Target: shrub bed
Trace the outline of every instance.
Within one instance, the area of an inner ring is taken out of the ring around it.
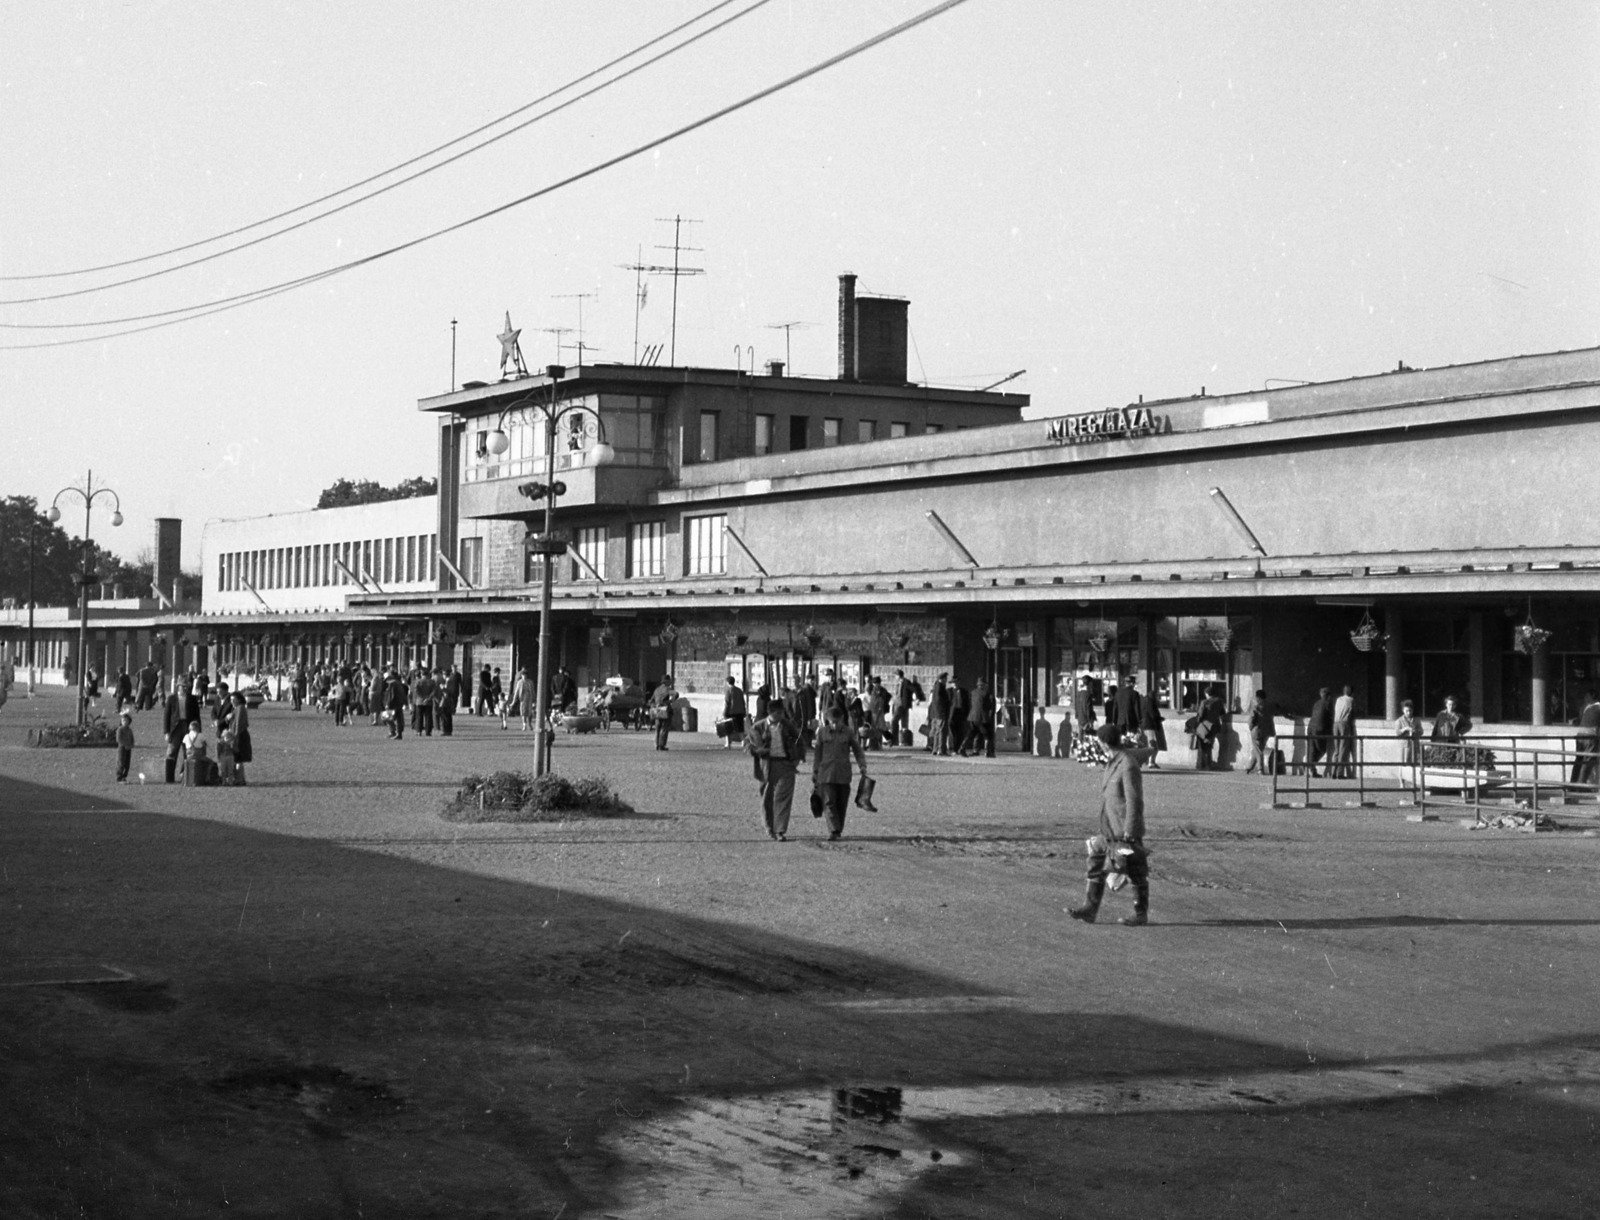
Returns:
[[[117,725],[108,722],[103,718],[97,717],[81,725],[50,725],[28,732],[28,745],[41,748],[115,748]]]
[[[457,823],[562,821],[585,817],[614,817],[634,812],[633,807],[616,795],[603,777],[585,777],[571,780],[552,774],[537,778],[520,772],[500,771],[487,776],[467,776],[456,794],[440,812],[444,820]]]

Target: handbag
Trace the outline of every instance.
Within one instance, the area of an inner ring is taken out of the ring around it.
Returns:
[[[818,788],[813,786],[809,799],[811,813],[814,818],[821,818],[824,810],[824,803],[822,795]]]
[[[877,812],[877,808],[873,804],[871,799],[875,788],[875,780],[869,776],[861,775],[854,798],[854,804],[858,807],[870,812]]]
[[[725,738],[730,736],[732,721],[732,717],[722,717],[715,721],[716,736],[720,738]]]

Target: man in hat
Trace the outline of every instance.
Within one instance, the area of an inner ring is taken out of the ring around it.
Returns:
[[[1082,906],[1065,909],[1072,918],[1087,923],[1094,923],[1106,888],[1108,874],[1123,874],[1135,889],[1134,913],[1117,921],[1126,926],[1144,926],[1148,921],[1149,892],[1147,854],[1143,846],[1144,820],[1141,766],[1150,753],[1145,749],[1124,747],[1122,731],[1116,725],[1106,724],[1096,732],[1109,757],[1102,783],[1102,802],[1099,819],[1099,833],[1087,839],[1086,897]]]
[[[798,764],[804,755],[799,729],[785,717],[782,701],[772,700],[769,705],[766,717],[753,723],[746,736],[746,747],[755,758],[760,771],[764,821],[769,838],[780,841],[786,840]]]

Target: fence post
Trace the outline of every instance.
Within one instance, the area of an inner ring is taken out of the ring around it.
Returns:
[[[1355,754],[1356,775],[1358,783],[1358,806],[1365,807],[1365,794],[1364,775],[1365,771],[1364,744],[1365,738],[1357,732],[1354,739],[1356,747]]]

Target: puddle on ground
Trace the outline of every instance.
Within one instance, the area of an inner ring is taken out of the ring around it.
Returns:
[[[679,1217],[731,1218],[767,1214],[790,1220],[834,1220],[880,1214],[919,1179],[968,1162],[969,1156],[927,1127],[965,1119],[1069,1114],[1106,1117],[1169,1112],[1241,1111],[1342,1104],[1434,1095],[1453,1089],[1531,1086],[1542,1096],[1593,1109],[1600,1094],[1600,1050],[1578,1048],[1475,1061],[1384,1064],[1211,1076],[1134,1077],[1053,1085],[991,1085],[936,1087],[865,1086],[720,1099],[687,1098],[675,1112],[635,1126],[612,1141],[627,1178],[619,1200],[600,1214],[620,1220]]]

